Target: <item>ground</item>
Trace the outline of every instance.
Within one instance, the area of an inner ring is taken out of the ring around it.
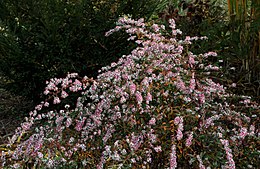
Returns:
[[[11,137],[17,127],[19,127],[24,118],[28,113],[29,112],[25,111],[27,108],[32,106],[32,102],[26,100],[20,96],[17,96],[8,92],[2,88],[0,87],[0,145],[1,145],[8,142],[8,137]]]

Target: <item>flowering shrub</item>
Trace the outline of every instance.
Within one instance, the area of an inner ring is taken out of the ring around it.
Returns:
[[[208,52],[204,54],[196,55],[189,51],[189,46],[193,41],[207,39],[203,37],[187,37],[183,40],[179,40],[178,36],[182,32],[176,28],[174,20],[169,20],[169,28],[162,25],[144,23],[143,19],[135,20],[125,17],[119,19],[117,28],[107,32],[107,36],[122,29],[130,35],[129,40],[133,40],[137,43],[138,47],[132,51],[130,55],[124,56],[117,62],[101,69],[98,78],[94,79],[86,77],[80,78],[74,73],[70,74],[65,78],[54,78],[48,82],[44,94],[51,96],[48,100],[39,104],[35,108],[16,131],[15,135],[11,138],[9,143],[1,154],[2,165],[15,168],[32,166],[50,168],[68,167],[75,168],[178,168],[244,168],[257,167],[257,142],[259,138],[259,130],[256,126],[259,119],[256,114],[259,110],[259,104],[250,100],[247,96],[236,96],[225,92],[225,88],[209,78],[211,72],[219,69],[218,67],[209,63],[206,58],[218,56],[215,52]],[[66,104],[63,109],[57,109],[49,110],[48,107],[53,104],[62,104],[73,92],[80,93],[75,105]],[[166,30],[171,29],[171,34]]]

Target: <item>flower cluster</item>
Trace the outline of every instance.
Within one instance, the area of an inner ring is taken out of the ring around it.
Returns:
[[[153,167],[176,168],[183,165],[189,168],[203,168],[207,166],[215,168],[222,166],[225,155],[213,152],[223,150],[223,145],[226,152],[228,167],[233,168],[237,165],[229,147],[242,145],[241,140],[256,139],[259,132],[255,125],[257,121],[254,113],[259,111],[259,106],[256,102],[250,101],[244,96],[235,96],[226,92],[223,86],[215,82],[207,76],[210,72],[218,70],[217,66],[204,62],[211,57],[216,57],[216,52],[208,52],[204,54],[196,55],[189,51],[189,45],[195,40],[204,40],[206,37],[186,37],[184,41],[177,38],[181,31],[177,29],[174,20],[170,20],[169,28],[156,24],[148,25],[141,18],[137,21],[124,17],[119,19],[117,28],[107,32],[107,36],[122,29],[126,31],[130,36],[129,40],[134,40],[138,46],[128,55],[124,55],[117,62],[102,68],[96,79],[85,77],[81,79],[74,73],[70,74],[65,78],[54,78],[48,82],[44,94],[49,95],[49,100],[43,102],[34,109],[16,131],[8,146],[9,151],[1,153],[2,166],[14,167],[19,166],[43,166],[49,168],[71,166],[75,165],[84,168],[149,168]],[[50,110],[49,104],[61,105],[64,99],[70,97],[70,92],[75,92],[80,94],[74,105],[65,104],[64,108]],[[233,140],[228,145],[226,140]]]

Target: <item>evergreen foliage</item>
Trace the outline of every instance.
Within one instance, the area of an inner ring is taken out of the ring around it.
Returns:
[[[103,1],[93,0],[43,0],[39,1],[27,0],[22,1],[16,0],[2,0],[0,3],[0,25],[1,29],[0,34],[0,69],[7,78],[9,83],[5,87],[14,93],[20,95],[25,96],[35,102],[39,101],[41,91],[43,91],[45,85],[45,81],[53,77],[63,77],[69,72],[77,72],[82,75],[82,74],[95,77],[98,69],[116,60],[123,54],[129,53],[134,46],[126,40],[125,34],[121,33],[116,36],[108,38],[104,36],[106,30],[114,27],[118,17],[124,14],[128,14],[135,18],[145,17],[146,19],[150,18],[159,3],[155,0],[107,0]]]

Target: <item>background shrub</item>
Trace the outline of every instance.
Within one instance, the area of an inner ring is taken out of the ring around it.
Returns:
[[[8,81],[4,87],[14,93],[32,99],[36,104],[39,100],[41,91],[43,91],[45,84],[44,82],[52,77],[61,77],[67,74],[67,72],[77,72],[94,78],[97,74],[97,70],[103,66],[117,60],[123,54],[129,53],[134,46],[126,40],[126,36],[122,33],[112,37],[104,37],[105,31],[114,26],[118,17],[124,14],[129,14],[134,18],[145,17],[145,19],[149,19],[155,10],[159,2],[155,0],[106,0],[102,1],[96,0],[43,0],[39,1],[27,0],[22,1],[16,0],[4,0],[0,2],[0,25],[1,29],[0,34],[0,70]]]
[[[219,53],[218,59],[212,60],[217,64],[222,67],[222,74],[215,74],[213,78],[222,84],[225,84],[232,92],[254,96],[255,99],[259,99],[260,95],[260,73],[260,58],[259,51],[260,47],[259,36],[259,16],[260,6],[259,1],[255,0],[250,1],[234,0],[220,1],[216,0],[212,1],[204,0],[199,0],[193,1],[187,0],[185,1],[169,1],[168,5],[166,5],[166,9],[159,13],[159,17],[166,22],[170,18],[174,18],[179,27],[183,32],[183,36],[190,36],[194,35],[207,36],[209,40],[201,42],[196,42],[192,47],[192,51],[197,54],[203,51],[213,50]]]

